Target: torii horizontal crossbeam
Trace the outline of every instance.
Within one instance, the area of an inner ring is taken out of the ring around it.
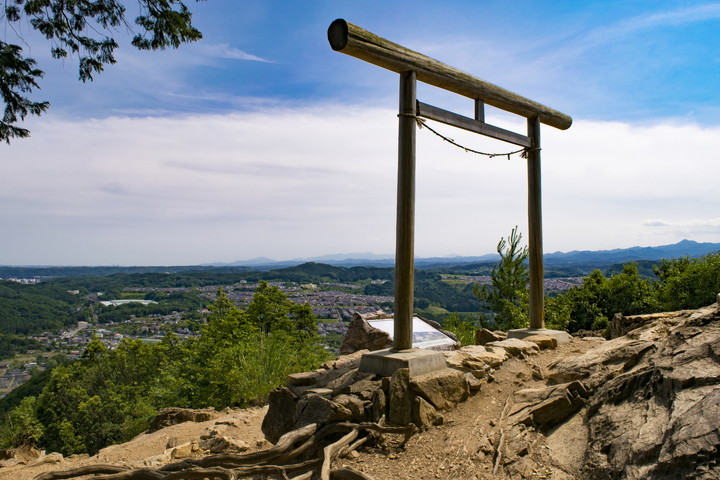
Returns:
[[[329,26],[328,37],[332,49],[398,73],[415,71],[417,80],[473,99],[477,99],[498,108],[528,118],[539,117],[541,123],[565,130],[571,126],[573,120],[570,116],[461,71],[429,57],[396,44],[365,30],[342,19],[337,19]]]
[[[527,148],[532,148],[532,140],[527,136],[510,131],[445,110],[417,101],[417,116],[423,117],[486,136]]]

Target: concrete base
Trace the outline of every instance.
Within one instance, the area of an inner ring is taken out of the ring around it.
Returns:
[[[507,332],[507,338],[516,338],[521,340],[532,335],[545,335],[556,339],[558,344],[569,344],[572,338],[567,332],[547,329],[543,328],[538,329],[534,328],[526,328],[524,329],[515,329]]]
[[[422,375],[446,368],[445,356],[442,352],[428,350],[416,349],[397,351],[389,349],[370,352],[363,355],[360,362],[359,370],[378,374],[385,377],[391,377],[396,370],[403,368],[408,368],[410,377]]]

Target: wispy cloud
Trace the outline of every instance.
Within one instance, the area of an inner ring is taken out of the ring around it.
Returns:
[[[619,31],[631,32],[653,27],[672,25],[680,25],[704,21],[720,19],[720,3],[710,3],[705,4],[639,16],[620,23],[618,25],[616,29]]]
[[[605,44],[618,42],[625,36],[635,34],[649,29],[683,25],[700,22],[720,19],[720,2],[690,7],[645,14],[595,28],[585,33],[578,34],[573,38],[565,38],[567,46],[558,51],[578,55],[590,48],[597,47]]]
[[[644,226],[653,227],[666,227],[670,226],[670,223],[664,220],[658,219],[656,220],[646,220],[642,222],[643,227]]]
[[[715,218],[693,219],[674,221],[668,221],[660,219],[654,220],[647,220],[643,222],[643,226],[654,227],[679,228],[705,228],[716,229],[720,228],[720,217]]]
[[[198,50],[212,57],[246,61],[253,61],[267,63],[275,63],[270,60],[248,53],[238,48],[233,47],[225,43],[219,43],[215,44],[207,43],[198,44]]]

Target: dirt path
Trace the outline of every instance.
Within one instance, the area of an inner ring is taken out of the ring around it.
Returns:
[[[512,358],[504,363],[494,374],[494,381],[483,385],[480,391],[454,410],[443,414],[443,424],[416,435],[402,449],[397,441],[391,438],[383,445],[365,449],[339,461],[343,465],[349,466],[366,473],[378,480],[460,479],[464,480],[498,478],[550,478],[560,480],[573,478],[561,464],[563,459],[551,452],[545,437],[530,431],[524,432],[527,451],[510,452],[498,462],[502,467],[507,460],[516,460],[521,457],[534,458],[533,467],[522,470],[523,462],[514,461],[509,469],[499,468],[496,475],[492,474],[500,439],[508,432],[501,419],[508,400],[516,390],[545,386],[544,378],[547,365],[562,357],[578,355],[596,346],[602,339],[574,339],[570,344],[561,346],[554,350],[546,350],[524,360]],[[0,468],[0,480],[30,480],[37,475],[46,471],[99,463],[135,466],[152,466],[169,461],[173,446],[198,442],[201,436],[221,426],[224,430],[223,434],[245,442],[251,451],[267,448],[269,444],[265,441],[260,427],[267,407],[243,410],[228,410],[220,413],[216,419],[197,423],[188,422],[166,428],[150,434],[141,434],[130,442],[105,448],[93,457],[74,456],[59,460],[51,455],[28,465]],[[567,442],[554,438],[553,449],[571,449],[572,437]]]
[[[346,459],[340,462],[367,473],[377,479],[407,480],[436,479],[457,479],[466,480],[492,478],[550,478],[554,479],[571,478],[559,468],[550,466],[540,471],[516,471],[508,476],[504,475],[501,468],[493,475],[496,448],[505,426],[500,421],[509,398],[516,390],[546,386],[543,378],[547,365],[562,357],[582,354],[597,345],[603,339],[574,339],[570,344],[561,346],[554,350],[546,350],[524,360],[513,358],[505,362],[494,374],[495,380],[483,386],[479,392],[452,411],[444,414],[444,423],[413,437],[402,450],[389,445],[363,453],[355,459]],[[526,444],[530,444],[539,456],[547,457],[550,453],[544,437],[528,431]],[[545,458],[545,463],[558,463],[555,458],[551,459]]]

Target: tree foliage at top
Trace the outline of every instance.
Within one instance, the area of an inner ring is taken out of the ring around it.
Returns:
[[[112,34],[122,27],[133,30],[127,21],[125,2],[118,0],[6,0],[0,15],[0,22],[13,32],[18,32],[22,24],[26,23],[50,41],[52,58],[63,59],[69,56],[77,57],[79,79],[84,82],[93,80],[93,75],[102,72],[105,65],[117,63],[113,52],[119,46]],[[15,125],[29,115],[41,115],[49,106],[48,102],[30,100],[30,94],[39,87],[38,81],[45,73],[36,67],[37,62],[33,58],[25,57],[21,45],[0,41],[0,94],[5,105],[0,124],[0,140],[9,143],[11,138],[23,138],[29,136],[29,131]],[[140,50],[154,50],[179,47],[182,43],[200,40],[203,34],[192,25],[191,13],[182,0],[138,0],[139,12],[134,22],[140,29],[133,37],[131,43]],[[23,43],[23,38],[18,34],[19,43]]]
[[[491,275],[492,285],[475,285],[474,293],[495,315],[492,320],[493,326],[503,330],[524,327],[528,322],[528,304],[529,300],[528,285],[528,268],[526,262],[528,255],[527,247],[519,247],[522,237],[516,225],[507,239],[501,238],[497,246],[497,251],[500,256],[499,262],[493,269]]]

